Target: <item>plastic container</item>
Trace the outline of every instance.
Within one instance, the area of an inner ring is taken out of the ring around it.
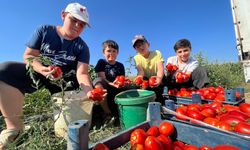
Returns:
[[[54,122],[54,128],[56,136],[66,138],[67,136],[67,129],[69,124],[74,121],[81,120],[88,120],[90,125],[91,123],[93,105],[93,101],[89,100],[83,92],[78,93],[74,91],[67,91],[65,92],[64,101],[62,98],[61,93],[57,93],[53,95],[52,94],[52,99],[55,100],[55,105],[58,107],[54,108],[53,112],[55,124]]]
[[[115,100],[115,102],[118,106],[119,110],[120,122],[121,126],[123,129],[127,129],[144,121],[146,121],[146,118],[148,103],[151,102],[155,101],[156,96],[154,92],[152,91],[136,89],[131,89],[133,90],[128,90],[120,93],[116,95]]]

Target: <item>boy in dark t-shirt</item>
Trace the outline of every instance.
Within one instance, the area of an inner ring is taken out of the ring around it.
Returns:
[[[94,80],[93,85],[94,83],[94,87],[99,87],[103,88],[107,90],[107,95],[106,99],[99,103],[104,111],[104,116],[105,116],[107,120],[112,116],[118,117],[118,110],[116,104],[114,103],[114,99],[115,95],[122,91],[124,89],[115,84],[115,80],[117,76],[125,75],[125,72],[124,65],[116,60],[119,51],[119,47],[117,43],[115,41],[111,40],[106,40],[108,41],[103,42],[102,46],[103,48],[103,54],[105,58],[106,59],[100,59],[95,67],[95,72],[97,73],[98,77],[98,78]]]

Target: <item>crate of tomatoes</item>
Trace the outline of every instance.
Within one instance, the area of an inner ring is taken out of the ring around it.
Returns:
[[[197,104],[179,105],[175,105],[173,101],[171,100],[167,100],[165,101],[166,107],[163,107],[163,112],[167,118],[173,120],[181,122],[188,122],[191,124],[197,124],[203,126],[209,127],[213,129],[231,133],[237,136],[242,136],[246,137],[250,139],[250,104],[246,103],[242,103],[238,106],[236,106],[225,104],[220,103],[222,102],[215,101],[211,103],[207,104]]]
[[[214,101],[219,101],[224,104],[236,105],[240,105],[238,104],[245,102],[244,92],[244,88],[238,87],[239,88],[229,89],[223,89],[225,88],[218,86],[219,87],[214,87],[210,86],[212,87],[203,88],[198,90],[196,89],[182,88],[180,90],[174,89],[167,89],[166,86],[163,95],[164,98],[174,100],[176,104],[183,104],[202,103],[210,103]]]
[[[230,132],[224,132],[220,130],[216,130],[212,128],[206,126],[202,126],[198,124],[191,124],[185,121],[181,121],[166,119],[162,118],[162,109],[161,104],[157,102],[150,102],[148,108],[148,120],[121,132],[113,136],[98,142],[94,144],[87,148],[93,150],[107,150],[116,149],[124,145],[128,145],[130,150],[196,150],[228,150],[226,149],[235,150],[248,150],[250,143],[250,138],[247,136],[238,135],[238,134]],[[72,140],[76,143],[77,139],[79,141],[78,148],[81,149],[85,148],[79,146],[86,146],[86,144],[82,144],[88,139],[85,136],[85,140],[82,140],[83,135],[79,134],[76,139],[68,138]],[[80,126],[84,128],[84,125]]]

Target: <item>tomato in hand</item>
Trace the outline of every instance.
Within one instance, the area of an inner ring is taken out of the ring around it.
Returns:
[[[52,74],[53,78],[56,78],[54,79],[61,77],[63,73],[60,67],[58,66],[49,66],[49,70],[52,71],[53,71]]]
[[[136,129],[131,133],[130,137],[130,141],[131,145],[140,144],[144,144],[145,141],[147,137],[147,135],[145,131],[141,129]]]
[[[103,90],[104,89],[98,88],[96,88],[92,90],[91,93],[90,99],[91,99],[95,101],[102,101],[103,99],[103,95],[105,94]]]
[[[148,81],[147,80],[143,80],[143,82],[141,84],[141,88],[143,89],[147,89],[149,85]]]
[[[166,122],[162,122],[159,127],[159,132],[164,135],[167,136],[171,135],[174,131],[174,127],[173,124]]]
[[[169,63],[166,65],[166,70],[171,73],[172,73],[173,65]]]
[[[178,72],[175,77],[176,79],[176,83],[183,83],[184,81],[182,74],[182,72]]]
[[[138,86],[140,86],[142,84],[143,80],[144,79],[140,76],[136,77],[134,80],[134,84]]]
[[[120,87],[124,86],[125,84],[125,76],[121,75],[122,76],[117,76],[115,80],[115,84],[119,86]]]
[[[156,78],[157,77],[154,76],[150,77],[148,83],[149,81],[149,85],[151,88],[155,87],[156,82]]]

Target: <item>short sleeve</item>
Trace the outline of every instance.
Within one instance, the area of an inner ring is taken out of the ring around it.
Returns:
[[[43,36],[44,31],[45,27],[43,26],[41,26],[37,28],[32,35],[30,39],[26,44],[26,46],[33,49],[37,49],[40,50]]]
[[[79,61],[84,63],[89,64],[90,59],[90,55],[88,46],[87,46],[84,42],[81,49],[83,50],[80,50],[79,59]]]

